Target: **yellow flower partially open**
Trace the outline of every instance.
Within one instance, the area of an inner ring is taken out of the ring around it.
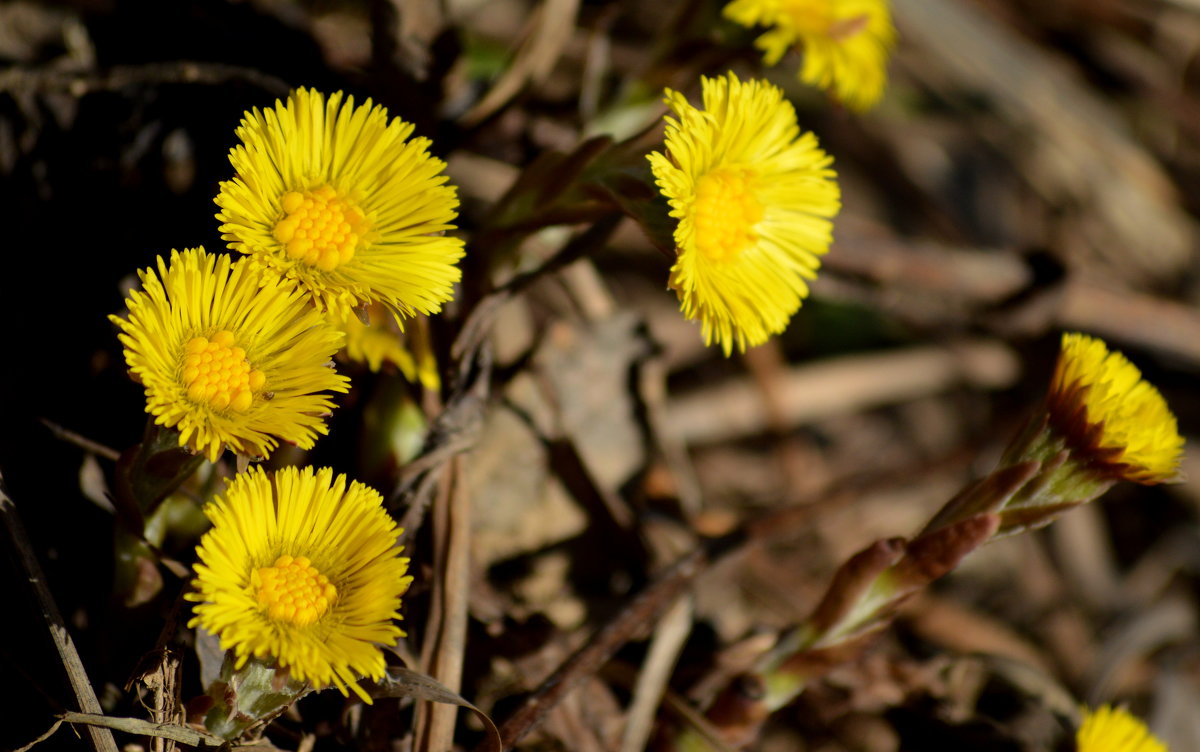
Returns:
[[[1051,426],[1065,436],[1074,455],[1087,457],[1097,468],[1112,476],[1145,484],[1159,483],[1176,478],[1184,441],[1177,429],[1176,421],[1162,396],[1120,352],[1109,350],[1103,341],[1078,333],[1063,334],[1061,349],[1047,400]]]
[[[235,250],[249,255],[258,269],[302,287],[317,306],[344,320],[355,306],[378,301],[400,316],[438,312],[462,274],[456,264],[463,254],[463,241],[443,234],[453,228],[459,200],[443,172],[445,163],[429,154],[429,139],[411,137],[413,125],[392,117],[369,100],[360,106],[340,92],[328,96],[302,87],[268,110],[248,112],[236,132],[242,143],[229,153],[236,176],[223,184],[216,200],[223,239]]]
[[[383,508],[379,492],[325,468],[284,468],[271,476],[257,466],[235,477],[224,494],[204,508],[214,526],[199,543],[194,591],[184,597],[198,603],[189,627],[200,626],[219,637],[223,649],[234,651],[238,669],[252,656],[277,663],[293,676],[319,688],[333,684],[345,695],[348,687],[370,702],[356,682],[362,677],[381,678],[387,665],[379,645],[393,646],[403,633],[393,620],[399,619],[400,598],[413,578],[407,575],[408,560],[395,544],[401,531]]]
[[[656,181],[679,222],[674,234],[678,253],[669,284],[678,292],[685,317],[700,320],[705,343],[718,342],[728,356],[735,344],[739,350],[762,343],[784,329],[808,293],[807,279],[812,279],[832,239],[832,218],[840,208],[840,195],[830,157],[818,147],[814,134],[800,132],[794,110],[777,87],[763,81],[742,82],[732,73],[716,79],[702,78],[703,110],[692,106],[680,92],[666,90],[666,102],[678,118],[666,117],[666,152],[648,155]]]
[[[887,0],[734,0],[724,7],[723,15],[744,27],[769,26],[770,30],[758,37],[755,43],[763,51],[766,64],[775,65],[791,47],[798,47],[804,56],[799,76],[802,81],[829,91],[840,101],[852,109],[862,111],[874,106],[881,97],[886,84],[886,64],[896,36]]]

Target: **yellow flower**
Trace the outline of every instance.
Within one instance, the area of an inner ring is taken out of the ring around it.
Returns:
[[[731,73],[716,79],[701,78],[704,110],[691,106],[682,94],[668,89],[665,100],[678,118],[666,117],[666,155],[656,152],[648,156],[657,182],[672,207],[671,216],[680,219],[674,234],[678,253],[669,284],[679,293],[685,317],[700,320],[705,343],[719,342],[728,356],[736,342],[739,351],[761,343],[784,329],[809,292],[805,279],[815,278],[820,256],[831,244],[832,218],[840,209],[840,195],[830,157],[818,147],[814,134],[800,133],[794,110],[777,87],[763,81],[741,82]]]
[[[396,118],[389,120],[385,109],[368,101],[359,108],[339,91],[327,98],[315,90],[298,89],[275,108],[247,113],[236,133],[243,143],[229,152],[237,176],[222,184],[217,199],[222,236],[233,249],[250,255],[256,268],[284,278],[306,290],[317,306],[345,320],[353,307],[373,301],[382,302],[398,316],[438,312],[461,276],[456,264],[463,254],[463,241],[442,234],[454,227],[458,203],[455,187],[447,185],[443,162],[428,154],[429,139],[411,137],[413,126]]]
[[[123,331],[119,336],[131,374],[145,387],[148,411],[158,424],[179,430],[179,445],[207,455],[214,463],[226,446],[249,456],[267,456],[281,440],[311,449],[317,435],[328,432],[322,417],[334,407],[326,391],[347,392],[348,380],[328,366],[343,336],[329,326],[298,291],[258,277],[244,262],[233,263],[228,255],[210,255],[201,248],[172,252],[169,265],[159,256],[156,268],[139,272],[143,290],[131,292],[127,300],[128,318],[109,317]]]
[[[1104,474],[1145,484],[1153,484],[1174,479],[1177,474],[1184,441],[1178,432],[1175,419],[1162,396],[1120,352],[1109,351],[1103,341],[1078,333],[1065,333],[1047,401],[1051,427],[1066,437],[1068,446],[1077,456],[1081,454]]]
[[[1168,752],[1167,747],[1150,733],[1145,724],[1124,710],[1105,705],[1094,711],[1084,711],[1084,719],[1076,734],[1076,752]]]
[[[342,356],[349,360],[365,363],[372,372],[379,372],[385,362],[393,364],[409,382],[419,382],[428,389],[435,390],[441,385],[435,358],[424,326],[417,325],[404,334],[393,328],[381,306],[373,304],[366,309],[369,324],[365,324],[355,315],[337,324],[346,336]]]
[[[799,46],[803,53],[803,61],[799,76],[803,82],[831,91],[836,98],[854,110],[867,110],[879,101],[886,83],[886,65],[890,50],[895,44],[896,35],[887,0],[734,0],[723,8],[726,17],[745,27],[759,25],[773,27],[756,39],[755,45],[764,51],[764,61],[769,65],[776,64],[790,47]]]
[[[379,645],[393,646],[403,633],[396,624],[401,597],[413,578],[406,576],[408,559],[399,556],[402,548],[395,545],[401,531],[383,508],[379,492],[325,468],[285,468],[270,476],[257,466],[235,477],[223,495],[204,508],[213,526],[199,544],[194,591],[184,596],[198,604],[188,627],[200,626],[220,638],[222,649],[234,651],[238,670],[252,657],[277,663],[294,677],[320,688],[333,684],[345,695],[348,687],[370,702],[356,683],[361,676],[381,679],[387,666]]]

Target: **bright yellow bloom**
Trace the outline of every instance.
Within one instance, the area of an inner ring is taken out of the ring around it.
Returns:
[[[251,656],[288,668],[291,675],[318,688],[333,684],[346,695],[348,687],[370,702],[357,683],[360,677],[382,678],[387,665],[379,645],[393,646],[403,633],[396,624],[401,597],[413,578],[406,575],[408,564],[396,542],[401,531],[383,508],[379,492],[325,468],[285,468],[270,476],[257,466],[235,477],[225,492],[204,508],[213,526],[199,543],[194,591],[184,596],[198,603],[189,627],[198,625],[220,638],[222,649],[234,651],[239,670]]]
[[[1078,333],[1063,334],[1061,349],[1047,400],[1051,426],[1065,436],[1073,453],[1082,453],[1096,466],[1112,476],[1146,484],[1153,484],[1173,479],[1177,474],[1184,441],[1178,432],[1175,419],[1162,396],[1120,352],[1109,351],[1103,341]]]
[[[1084,711],[1084,719],[1076,734],[1076,752],[1168,752],[1167,747],[1150,733],[1145,724],[1124,710],[1105,705],[1094,711]]]
[[[732,72],[723,78],[702,78],[703,110],[691,106],[682,94],[668,89],[665,100],[678,118],[666,117],[665,155],[656,151],[649,156],[655,178],[679,222],[674,234],[678,253],[669,284],[678,292],[686,318],[700,320],[705,343],[719,342],[728,356],[735,343],[739,350],[762,343],[784,329],[809,292],[805,280],[815,278],[820,255],[827,251],[832,239],[832,218],[840,209],[840,195],[830,157],[821,150],[813,133],[800,133],[794,109],[778,88],[764,81],[741,82]]]
[[[885,86],[887,60],[896,38],[887,0],[733,0],[723,10],[726,17],[745,27],[759,25],[773,27],[756,39],[755,45],[763,50],[766,64],[775,65],[789,48],[797,45],[804,55],[799,77],[804,82],[831,91],[836,98],[854,110],[867,110],[879,101]]]
[[[128,318],[109,316],[123,331],[119,335],[131,373],[145,388],[147,407],[157,424],[178,429],[179,443],[215,461],[226,446],[252,457],[267,456],[281,440],[311,449],[317,435],[328,432],[322,417],[334,407],[326,391],[347,392],[349,381],[328,366],[344,335],[327,325],[299,291],[259,278],[245,262],[233,263],[228,255],[210,255],[201,248],[172,252],[169,264],[159,256],[156,270],[139,271],[143,290],[131,292],[127,300]]]
[[[462,240],[442,234],[453,229],[459,199],[442,172],[446,164],[428,153],[429,139],[411,137],[413,126],[396,118],[389,120],[385,109],[368,102],[356,108],[353,98],[338,92],[327,98],[315,90],[298,89],[272,109],[247,113],[236,133],[243,143],[229,152],[236,176],[222,185],[217,199],[222,236],[234,249],[251,256],[256,269],[284,278],[308,291],[317,306],[345,320],[353,307],[374,301],[383,303],[399,316],[438,312],[462,274],[455,264],[463,255]]]
[[[428,340],[428,334],[421,326],[411,327],[407,333],[398,332],[392,325],[381,306],[375,303],[366,309],[369,324],[365,324],[354,316],[337,324],[347,336],[342,354],[346,359],[365,363],[372,372],[379,372],[385,362],[393,364],[409,382],[419,382],[429,389],[439,389],[440,381],[436,361]]]

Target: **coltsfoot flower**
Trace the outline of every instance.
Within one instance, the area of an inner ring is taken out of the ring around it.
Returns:
[[[398,317],[438,312],[462,274],[456,264],[463,254],[463,241],[443,234],[454,227],[458,203],[456,191],[443,173],[445,163],[429,154],[427,138],[410,138],[414,128],[368,100],[360,107],[339,91],[327,97],[314,90],[300,88],[268,110],[248,112],[236,132],[242,143],[229,152],[236,176],[222,185],[217,199],[222,236],[233,249],[249,255],[257,269],[285,279],[307,291],[316,306],[343,320],[352,315],[351,308],[375,301],[385,304]]]
[[[675,232],[677,258],[669,282],[678,293],[685,317],[700,320],[705,343],[718,342],[728,356],[735,344],[739,350],[765,342],[771,335],[782,332],[809,292],[805,279],[812,279],[832,239],[832,218],[840,208],[840,194],[829,156],[819,148],[814,134],[800,132],[794,110],[777,87],[763,81],[742,82],[732,72],[720,78],[701,78],[704,109],[693,107],[681,93],[667,89],[665,100],[678,119],[666,117],[665,152],[648,155],[656,181],[679,222]]]
[[[265,457],[283,440],[310,449],[318,435],[328,432],[322,417],[334,407],[327,392],[347,392],[348,380],[328,366],[344,335],[328,325],[298,291],[258,277],[245,262],[234,263],[228,255],[211,255],[200,248],[172,252],[169,263],[159,256],[156,270],[139,271],[143,290],[131,292],[127,300],[128,318],[109,316],[121,330],[119,336],[131,374],[145,387],[147,410],[158,425],[176,428],[180,444],[215,461],[226,446],[251,457]]]
[[[194,591],[185,597],[198,603],[189,627],[199,626],[219,637],[222,648],[233,652],[238,670],[252,657],[288,670],[289,675],[319,688],[334,685],[345,695],[348,687],[370,702],[357,683],[361,677],[382,678],[386,667],[380,645],[392,646],[404,634],[396,624],[401,597],[412,580],[396,542],[401,531],[383,508],[379,492],[325,468],[283,468],[272,476],[257,466],[235,477],[223,495],[204,508],[214,527],[199,542]]]
[[[1076,752],[1168,752],[1167,747],[1150,732],[1144,723],[1124,710],[1105,705],[1091,711],[1085,710],[1083,720],[1076,734]]]
[[[998,536],[1047,525],[1067,510],[1094,499],[1123,479],[1149,485],[1177,480],[1184,442],[1163,397],[1120,352],[1110,351],[1103,341],[1074,332],[1062,336],[1061,348],[1046,400],[1009,444],[996,472],[967,488],[936,515],[926,529],[934,529],[977,513],[995,511],[1003,518]]]
[[[1068,447],[1079,461],[1085,461],[1110,476],[1145,484],[1157,484],[1177,477],[1184,441],[1177,429],[1176,421],[1162,396],[1120,352],[1109,350],[1103,341],[1078,333],[1063,334],[1061,348],[1047,400],[1050,426],[1066,439]]]
[[[798,47],[804,56],[799,76],[802,81],[829,91],[849,108],[860,111],[868,109],[878,103],[886,84],[886,64],[896,36],[887,0],[734,0],[725,6],[723,13],[728,18],[745,27],[768,26],[772,28],[757,38],[754,44],[764,51],[764,62],[769,65],[775,65],[791,47]]]
[[[1120,352],[1110,351],[1103,341],[1078,333],[1063,334],[1060,351],[1046,399],[1007,447],[996,471],[966,488],[938,512],[926,527],[926,532],[984,513],[999,513],[1001,520],[998,537],[1045,526],[1069,509],[1092,500],[1123,479],[1149,485],[1178,480],[1184,442],[1163,397]]]

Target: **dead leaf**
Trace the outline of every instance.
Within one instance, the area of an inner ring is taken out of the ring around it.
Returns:
[[[383,681],[375,683],[364,682],[364,688],[374,697],[411,697],[428,701],[454,705],[465,708],[475,713],[487,730],[489,739],[489,747],[496,752],[502,752],[503,746],[498,729],[490,717],[471,703],[429,676],[401,667],[389,667]]]

